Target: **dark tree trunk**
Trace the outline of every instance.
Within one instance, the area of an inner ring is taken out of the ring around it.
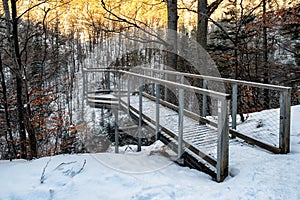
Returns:
[[[18,33],[17,25],[18,25],[17,17],[16,2],[15,0],[11,0],[12,18],[12,27],[13,47],[12,54],[16,72],[17,70],[16,79],[16,90],[18,117],[19,128],[20,142],[20,146],[21,150],[20,155],[21,158],[25,159],[27,158],[26,141],[26,134],[24,111],[24,105],[22,95],[23,95],[22,82],[22,76],[21,61],[19,48]]]
[[[8,109],[7,94],[7,92],[5,80],[5,75],[4,75],[2,62],[1,53],[0,56],[0,67],[1,79],[1,83],[3,95],[4,108],[5,112],[5,117],[7,129],[5,135],[8,147],[8,151],[10,160],[17,157],[17,151],[13,141],[13,137],[12,132],[10,120]]]
[[[198,0],[198,14],[197,31],[197,41],[205,50],[207,47],[207,38],[208,20],[208,7],[207,0]]]
[[[30,117],[29,115],[27,120],[26,118],[25,120],[26,113],[29,114],[27,110],[31,108],[24,109],[23,94],[23,86],[24,84],[22,78],[22,74],[23,74],[21,58],[19,46],[18,35],[18,20],[17,13],[16,0],[11,0],[12,20],[13,53],[15,68],[17,72],[16,77],[16,85],[17,99],[18,117],[19,129],[20,133],[21,149],[21,158],[25,159],[27,158],[26,141],[26,124],[29,137],[30,147],[31,153],[31,157],[37,157],[36,139],[33,127],[31,126]]]
[[[177,33],[178,19],[177,4],[177,0],[167,0],[168,21],[168,27],[167,38],[168,42],[167,51],[168,49],[167,56],[167,66],[175,70],[179,71],[177,64]],[[165,99],[170,102],[174,104],[176,104],[176,97],[174,93],[173,94],[172,89],[169,88],[165,90]],[[167,79],[171,81],[176,81],[176,77],[173,75],[168,75]]]
[[[169,53],[168,51],[167,58],[167,65],[175,70],[177,70],[177,33],[178,19],[177,4],[177,0],[167,0],[168,20],[168,42],[169,46],[168,47]],[[172,53],[170,51],[172,51],[176,53]]]
[[[269,84],[269,72],[268,55],[268,40],[267,36],[266,15],[266,8],[267,0],[263,0],[263,70],[264,68],[263,77],[263,83],[268,84]],[[266,89],[264,91],[264,99],[265,109],[269,109],[269,91],[270,90]]]

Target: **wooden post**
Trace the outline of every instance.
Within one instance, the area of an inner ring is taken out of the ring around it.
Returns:
[[[83,87],[82,91],[83,99],[81,101],[81,111],[80,116],[81,114],[81,119],[83,122],[84,118],[84,110],[85,100],[87,101],[86,85],[87,84],[86,81],[86,74],[85,69],[82,69],[83,77]]]
[[[127,106],[128,116],[130,116],[130,94],[131,87],[130,83],[131,85],[130,75],[128,75],[127,86]]]
[[[104,126],[104,109],[105,108],[101,107],[101,120],[100,124],[103,128]]]
[[[120,110],[121,106],[121,72],[117,71],[118,77],[118,110]]]
[[[151,95],[154,96],[155,92],[155,85],[157,84],[153,83],[151,85]],[[154,72],[152,71],[150,71],[150,76],[153,77],[154,77]]]
[[[89,91],[89,85],[88,87],[89,79],[89,73],[85,73],[85,78],[86,84],[85,85],[86,87],[85,92],[86,90],[86,95],[88,95]]]
[[[114,114],[115,112],[115,124],[114,122],[115,126],[115,153],[119,153],[119,139],[118,124],[118,111],[117,107],[113,109],[115,110]]]
[[[108,70],[107,75],[107,89],[110,90],[110,72]]]
[[[291,90],[290,88],[285,91],[282,91],[280,95],[280,125],[279,144],[279,148],[281,149],[281,153],[284,154],[286,154],[290,152],[290,125],[291,99]]]
[[[180,77],[180,83],[184,85],[185,83],[185,78],[184,77],[186,76],[182,75]]]
[[[238,86],[239,85],[235,84],[233,85],[232,86],[232,129],[236,129],[236,125],[237,109],[238,103],[237,99],[238,95]]]
[[[124,79],[124,73],[121,79],[121,91],[124,92],[124,84],[125,86]],[[121,73],[121,72],[120,71],[120,73]]]
[[[180,159],[183,153],[183,123],[184,107],[184,91],[181,87],[179,90],[179,108],[178,115],[179,113],[178,132],[178,159]]]
[[[142,103],[142,80],[140,77],[139,82],[139,119],[138,134],[138,146],[137,151],[141,151],[141,143],[142,127],[142,106],[143,108]]]
[[[160,131],[159,129],[160,123],[160,115],[159,111],[160,112],[159,108],[160,100],[160,85],[157,83],[155,83],[155,87],[156,99],[156,140],[158,140],[158,135]]]
[[[87,97],[86,84],[86,73],[83,69],[82,74],[83,72],[83,97],[86,98]]]
[[[206,117],[207,115],[207,95],[204,95],[203,93],[202,106],[202,117]],[[203,89],[207,89],[208,87],[208,85],[207,80],[203,80]]]
[[[232,119],[232,124],[231,128],[236,130],[237,122],[237,117],[238,101],[238,86],[237,84],[233,84],[232,87],[232,111],[231,115]],[[232,139],[237,138],[235,136],[231,135],[231,137]]]
[[[168,101],[168,88],[166,84],[164,86],[164,100],[167,101]],[[164,79],[167,80],[167,76],[168,77],[166,73],[164,75]]]
[[[228,124],[228,116],[229,104],[229,100],[224,99],[220,100],[219,98],[218,103],[218,134],[217,155],[217,164],[216,168],[217,172],[217,182],[222,182],[228,175],[229,155],[229,145]]]

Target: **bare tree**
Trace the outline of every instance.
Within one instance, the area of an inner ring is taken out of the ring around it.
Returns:
[[[262,2],[263,10],[262,16],[263,24],[263,62],[263,70],[264,68],[263,77],[263,83],[268,84],[269,82],[269,72],[268,53],[268,44],[267,25],[267,21],[266,17],[267,7],[267,0],[263,0]],[[264,96],[265,108],[268,109],[269,107],[269,90],[265,89],[264,92]]]
[[[9,110],[7,96],[7,90],[5,80],[5,78],[2,60],[2,54],[0,51],[0,66],[1,82],[3,97],[3,102],[5,114],[6,125],[7,127],[5,131],[5,137],[7,144],[8,148],[8,152],[10,160],[17,157],[17,153],[15,145],[13,141],[13,137],[11,125],[9,113]]]
[[[34,5],[26,10],[22,13],[18,15],[17,8],[17,0],[11,0],[10,3],[6,0],[2,0],[5,15],[6,27],[6,36],[8,41],[9,51],[10,56],[12,61],[12,66],[10,66],[10,71],[14,74],[16,81],[16,94],[18,115],[18,119],[20,140],[20,145],[21,149],[20,156],[21,158],[26,159],[28,155],[27,150],[27,141],[26,132],[28,133],[30,154],[30,158],[37,157],[37,151],[35,130],[34,130],[31,119],[31,110],[30,106],[28,90],[27,86],[26,73],[22,59],[22,54],[23,50],[20,49],[19,32],[19,22],[22,16],[23,16],[31,10],[39,5],[45,3],[45,1],[40,2]],[[25,50],[27,42],[25,42]]]
[[[176,70],[177,68],[177,54],[175,53],[170,53],[173,52],[177,52],[177,35],[178,17],[177,4],[177,0],[167,0],[168,21],[168,37],[167,35],[168,41],[168,47],[169,51],[167,54],[167,65],[172,68]]]

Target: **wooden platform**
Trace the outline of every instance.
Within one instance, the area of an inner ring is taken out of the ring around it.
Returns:
[[[204,160],[210,164],[214,166],[216,164],[217,140],[217,130],[211,126],[205,125],[200,125],[198,120],[193,119],[187,116],[184,116],[184,124],[183,137],[186,149],[192,149],[195,155],[199,156],[199,158],[209,158]],[[162,128],[162,134],[166,138],[172,138],[176,144],[176,139],[178,136],[178,112],[166,106],[160,105],[160,125]],[[93,107],[98,108],[110,108],[119,104],[118,99],[115,95],[111,94],[107,94],[107,92],[102,93],[98,91],[97,93],[90,93],[88,96],[88,104]],[[154,127],[155,123],[155,102],[147,97],[143,96],[143,121],[149,125],[151,125],[153,130],[155,131]],[[132,115],[133,119],[138,120],[139,96],[133,95],[130,98],[130,111]],[[128,97],[121,97],[122,104],[121,108],[128,113],[128,107],[126,102]],[[126,127],[123,127],[122,130],[126,132]]]
[[[215,168],[217,164],[216,158],[217,140],[217,133],[216,129],[205,125],[201,125],[195,120],[184,117],[186,125],[184,129],[184,141],[183,141],[185,150],[181,156],[183,163],[178,163],[198,170],[203,171],[208,174],[214,179],[216,179],[216,173]],[[175,152],[177,152],[178,145],[177,141],[178,137],[178,128],[174,126],[178,117],[178,113],[170,108],[160,105],[160,115],[164,114],[165,117],[169,118],[169,120],[164,120],[160,121],[161,127],[161,131],[158,138],[160,140],[164,143]],[[155,134],[155,123],[154,116],[155,112],[151,108],[155,107],[154,102],[147,98],[143,96],[143,106],[144,104],[143,113],[143,128],[151,131]],[[130,111],[131,118],[137,122],[139,118],[138,108],[137,95],[130,98],[134,102],[131,102]],[[128,107],[123,98],[122,100],[121,107],[127,112]],[[168,122],[173,121],[173,124]],[[206,131],[208,131],[208,135],[207,136]],[[150,106],[148,108],[145,106]]]
[[[187,116],[184,116],[183,138],[187,146],[194,146],[197,150],[205,152],[205,154],[212,156],[214,158],[216,158],[217,148],[217,129],[211,126],[205,125],[200,125],[198,121]],[[167,106],[160,105],[160,125],[176,136],[178,136],[178,113],[170,108],[166,107]],[[155,102],[146,97],[143,97],[143,109],[144,119],[153,124],[156,124],[155,117]],[[137,111],[139,106],[139,96],[133,96],[129,99],[131,100],[130,105]],[[122,98],[123,103],[126,102],[126,98]]]
[[[205,171],[215,177],[218,182],[222,182],[229,174],[229,133],[233,136],[239,137],[247,142],[268,150],[275,153],[288,153],[290,150],[290,106],[291,88],[222,78],[157,69],[147,68],[141,68],[139,72],[128,70],[100,68],[84,68],[83,73],[96,73],[115,72],[114,86],[115,91],[111,90],[101,90],[93,92],[88,92],[88,104],[93,107],[98,108],[115,108],[122,109],[138,122],[138,132],[140,138],[142,128],[146,128],[152,131],[162,141],[181,156],[184,160],[183,163],[191,167]],[[275,90],[280,93],[280,116],[275,118],[279,121],[278,140],[278,145],[273,146],[263,141],[260,141],[262,137],[256,138],[243,130],[235,130],[237,126],[238,97],[239,93],[238,87],[245,86],[258,88],[266,90]],[[186,92],[191,92],[202,96],[202,110],[206,111],[209,108],[207,100],[212,98],[218,101],[218,107],[216,116],[207,117],[205,113],[197,114],[191,111],[185,110],[184,103]],[[179,106],[167,102],[160,98],[162,94],[160,86],[175,88],[178,90],[178,98]],[[207,89],[207,85],[208,81],[218,82],[229,84],[232,88],[232,93],[229,94]],[[188,77],[196,78],[203,81],[203,88],[189,85],[184,83],[184,79]],[[149,83],[154,84],[157,97],[144,94],[144,85]],[[164,79],[168,75],[176,76],[180,81],[172,81]],[[231,107],[232,129],[229,128],[229,107]],[[125,127],[119,127],[120,131],[135,130],[135,126],[129,128]],[[159,129],[155,121],[158,117],[155,112],[159,106]],[[138,150],[141,150],[141,141],[139,137],[138,142]],[[137,97],[132,94],[136,92],[130,90],[138,90]],[[117,98],[112,94],[117,94],[124,97]],[[115,116],[118,120],[118,111],[115,109]],[[115,134],[117,141],[118,135],[118,129]],[[130,100],[130,105],[127,105],[128,99]],[[116,145],[116,152],[118,152],[118,145]],[[143,105],[141,110],[140,100]],[[151,71],[150,75],[146,72]],[[201,164],[203,160],[205,164]]]

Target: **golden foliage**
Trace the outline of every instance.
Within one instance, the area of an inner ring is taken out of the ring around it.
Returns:
[[[91,34],[93,32],[117,30],[121,30],[129,25],[118,21],[113,15],[106,12],[103,8],[100,0],[30,0],[18,0],[18,15],[22,15],[23,19],[28,19],[35,22],[41,22],[50,29],[55,30],[67,35],[75,32],[79,32],[83,35]],[[118,16],[142,27],[146,26],[151,28],[166,27],[167,21],[167,7],[165,2],[161,0],[104,0],[106,7],[112,12]],[[178,26],[180,27],[184,26],[188,28],[195,27],[197,20],[197,15],[184,9],[180,9],[178,12],[179,18]],[[178,8],[187,8],[193,10],[197,10],[197,0],[182,0],[178,1]],[[212,16],[215,19],[222,17],[223,12],[228,9],[228,1],[223,1],[223,2]],[[243,0],[243,8],[247,10],[256,6],[262,1],[258,0]],[[287,7],[292,6],[298,1],[291,1],[282,0],[277,2],[277,7]],[[0,14],[4,13],[1,5]],[[237,6],[242,2],[237,0]],[[211,3],[215,0],[209,0],[208,3]]]

